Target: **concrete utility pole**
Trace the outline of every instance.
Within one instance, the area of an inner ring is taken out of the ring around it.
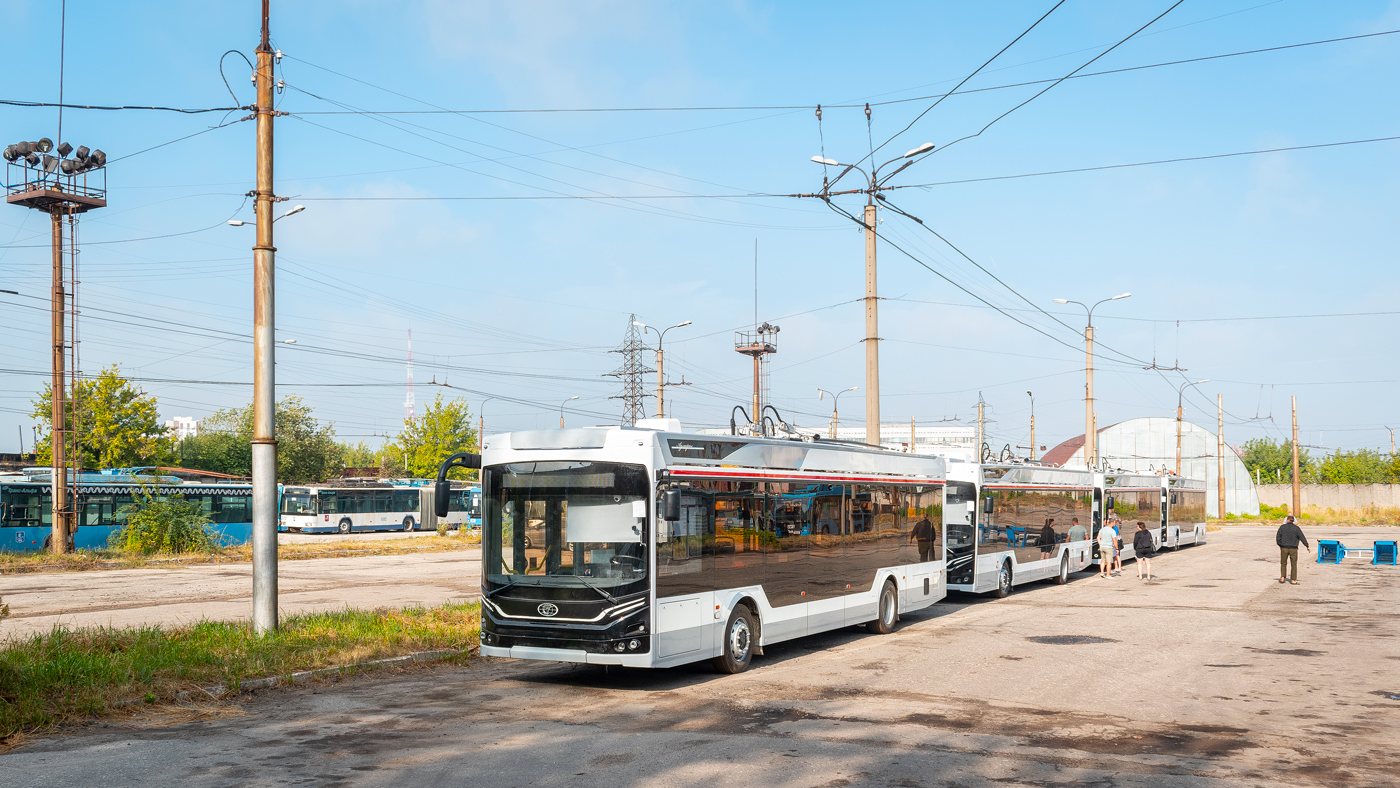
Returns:
[[[1036,458],[1035,424],[1034,407],[1034,400],[1033,393],[1028,390],[1027,393],[1030,398],[1031,405],[1030,426],[1030,459],[1033,463]]]
[[[867,444],[881,446],[880,422],[878,330],[878,309],[876,251],[876,211],[872,196],[864,211],[866,241],[865,248],[865,279],[866,367],[865,373],[866,435]]]
[[[1224,450],[1225,444],[1223,436],[1223,395],[1217,394],[1218,409],[1217,458],[1218,516],[1223,520],[1226,514],[1226,491],[1224,457]]]
[[[1054,299],[1054,302],[1062,304],[1071,303],[1077,304],[1086,309],[1087,322],[1085,331],[1086,345],[1086,364],[1085,431],[1084,454],[1087,467],[1092,469],[1098,464],[1096,417],[1094,406],[1093,379],[1093,347],[1094,335],[1092,323],[1092,312],[1099,305],[1108,301],[1118,300],[1130,297],[1132,293],[1127,292],[1115,296],[1097,301],[1091,306],[1078,301],[1066,299]]]
[[[59,554],[68,552],[72,511],[67,500],[68,480],[66,449],[69,437],[69,426],[67,420],[67,377],[65,369],[66,344],[65,331],[67,304],[63,272],[63,212],[55,210],[51,213],[52,227],[51,359],[51,473],[52,514],[52,551]]]
[[[263,0],[260,43],[256,51],[256,189],[255,193],[256,239],[254,249],[254,436],[251,443],[252,514],[253,628],[260,634],[270,633],[278,628],[277,510],[277,442],[275,436],[274,296],[275,250],[273,239],[275,193],[273,183],[274,57],[269,34],[269,0]]]
[[[977,426],[976,455],[974,462],[981,463],[983,455],[983,449],[985,441],[984,424],[984,403],[979,391],[979,401],[977,407]]]
[[[1292,439],[1291,443],[1292,453],[1292,508],[1289,512],[1297,517],[1301,515],[1301,498],[1299,464],[1298,433],[1298,425],[1296,396],[1292,396],[1291,400],[1292,410]]]
[[[664,388],[668,386],[691,385],[683,380],[679,383],[666,383],[664,375],[664,336],[667,331],[691,325],[693,321],[687,320],[664,329],[658,329],[635,320],[631,324],[641,328],[645,331],[649,330],[658,333],[658,344],[656,352],[656,373],[657,377],[656,386],[657,412],[656,419],[665,419],[664,396]]]
[[[910,423],[910,435],[909,450],[911,454],[915,453],[916,439],[916,427],[914,418],[911,416]]]

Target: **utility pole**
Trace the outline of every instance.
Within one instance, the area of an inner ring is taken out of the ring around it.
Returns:
[[[274,322],[275,318],[274,299],[275,249],[273,237],[275,195],[273,182],[274,54],[270,45],[269,22],[269,0],[263,0],[260,43],[256,51],[256,189],[255,193],[256,243],[254,247],[254,436],[251,442],[252,514],[253,628],[259,635],[274,632],[278,626],[277,511],[277,444],[274,425],[275,397]]]
[[[482,401],[479,411],[478,438],[478,454],[481,451],[484,444],[484,405],[496,397],[488,397]]]
[[[1199,385],[1210,381],[1208,379],[1204,379],[1193,383],[1185,383],[1178,387],[1178,405],[1176,417],[1176,461],[1175,473],[1179,478],[1182,472],[1181,467],[1182,434],[1183,418],[1183,407],[1182,398],[1185,387]]]
[[[1217,394],[1218,412],[1217,457],[1218,517],[1223,520],[1226,514],[1226,491],[1224,457],[1223,418],[1223,394]]]
[[[70,478],[69,463],[75,461],[81,471],[76,419],[79,404],[77,400],[76,283],[77,270],[76,215],[106,206],[105,153],[82,146],[75,149],[61,138],[57,146],[48,137],[34,142],[22,141],[5,147],[3,157],[7,163],[6,202],[50,214],[52,269],[51,304],[51,549],[56,553],[67,553],[76,522],[76,474]],[[69,271],[65,277],[65,233],[69,236],[68,249]]]
[[[1299,464],[1298,435],[1298,425],[1296,396],[1291,397],[1292,413],[1292,508],[1290,513],[1297,517],[1301,516],[1301,498]]]
[[[911,416],[910,423],[910,435],[909,450],[911,454],[915,454],[916,438],[916,430],[915,419]]]
[[[1028,390],[1027,393],[1030,398],[1031,405],[1030,426],[1030,459],[1033,463],[1036,458],[1035,424],[1034,407],[1034,400],[1033,393]]]
[[[976,453],[975,462],[981,463],[983,455],[983,447],[985,442],[984,423],[984,404],[981,393],[979,391],[979,401],[977,407],[977,426]]]
[[[868,445],[881,446],[878,335],[878,309],[876,251],[876,212],[872,194],[864,211],[866,243],[865,248],[865,268],[866,378],[866,441]]]
[[[1096,419],[1094,407],[1093,378],[1093,343],[1094,335],[1092,323],[1092,312],[1099,305],[1108,301],[1120,300],[1131,296],[1131,293],[1126,292],[1115,296],[1097,301],[1092,305],[1070,299],[1054,299],[1055,304],[1075,303],[1085,308],[1087,318],[1085,334],[1086,342],[1086,365],[1085,432],[1084,455],[1087,467],[1091,469],[1097,465],[1098,461]]]
[[[668,386],[691,385],[683,380],[679,383],[669,383],[665,381],[664,372],[664,336],[667,331],[691,325],[693,321],[687,320],[664,329],[658,329],[635,320],[635,315],[631,325],[642,328],[644,332],[648,330],[658,333],[658,344],[656,352],[656,379],[657,419],[665,419],[664,396],[664,388]]]

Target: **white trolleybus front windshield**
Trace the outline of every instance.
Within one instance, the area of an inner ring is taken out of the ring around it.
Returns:
[[[483,603],[491,615],[485,617],[482,636],[484,645],[504,648],[531,647],[570,649],[596,653],[646,652],[648,645],[648,500],[650,487],[645,466],[608,462],[568,461],[508,463],[483,469]]]

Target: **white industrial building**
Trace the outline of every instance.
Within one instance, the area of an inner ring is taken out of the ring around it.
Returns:
[[[1174,418],[1144,417],[1113,424],[1098,431],[1098,454],[1109,467],[1128,471],[1149,473],[1175,469],[1177,422]],[[1203,427],[1189,422],[1181,422],[1181,476],[1206,480],[1208,514],[1218,517],[1217,434]],[[1228,443],[1224,451],[1227,511],[1232,514],[1255,515],[1259,514],[1259,501],[1253,480],[1244,464]],[[1063,466],[1084,466],[1084,435],[1079,435],[1056,446],[1044,454],[1044,461]]]
[[[173,419],[166,421],[164,425],[177,441],[187,438],[199,435],[200,421],[192,417],[176,416]]]

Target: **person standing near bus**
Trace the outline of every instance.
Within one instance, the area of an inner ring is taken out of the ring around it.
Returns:
[[[1144,522],[1138,521],[1133,541],[1139,580],[1151,580],[1151,562],[1155,547],[1152,536]]]
[[[1311,552],[1310,544],[1298,525],[1293,515],[1288,515],[1285,521],[1279,528],[1276,535],[1276,542],[1280,549],[1280,583],[1288,582],[1295,585],[1300,584],[1297,579],[1298,569],[1298,545],[1300,541]],[[1287,568],[1291,561],[1291,577],[1288,577]]]
[[[1040,558],[1043,560],[1050,558],[1054,551],[1057,540],[1057,536],[1053,526],[1054,522],[1054,518],[1047,518],[1043,527],[1038,536],[1037,545],[1040,549]]]
[[[1100,561],[1101,577],[1107,578],[1111,576],[1114,565],[1114,560],[1117,554],[1118,533],[1113,521],[1109,519],[1100,530],[1098,535],[1100,554]]]
[[[933,547],[936,531],[926,514],[912,527],[911,538],[917,543],[921,563],[933,560]]]
[[[1079,517],[1073,517],[1071,527],[1068,532],[1068,536],[1067,540],[1072,543],[1088,539],[1088,532],[1079,522]]]
[[[1119,516],[1115,515],[1114,522],[1114,528],[1116,535],[1116,540],[1113,560],[1114,568],[1120,577],[1123,573],[1122,558],[1122,553],[1124,548],[1123,529],[1123,522]]]

